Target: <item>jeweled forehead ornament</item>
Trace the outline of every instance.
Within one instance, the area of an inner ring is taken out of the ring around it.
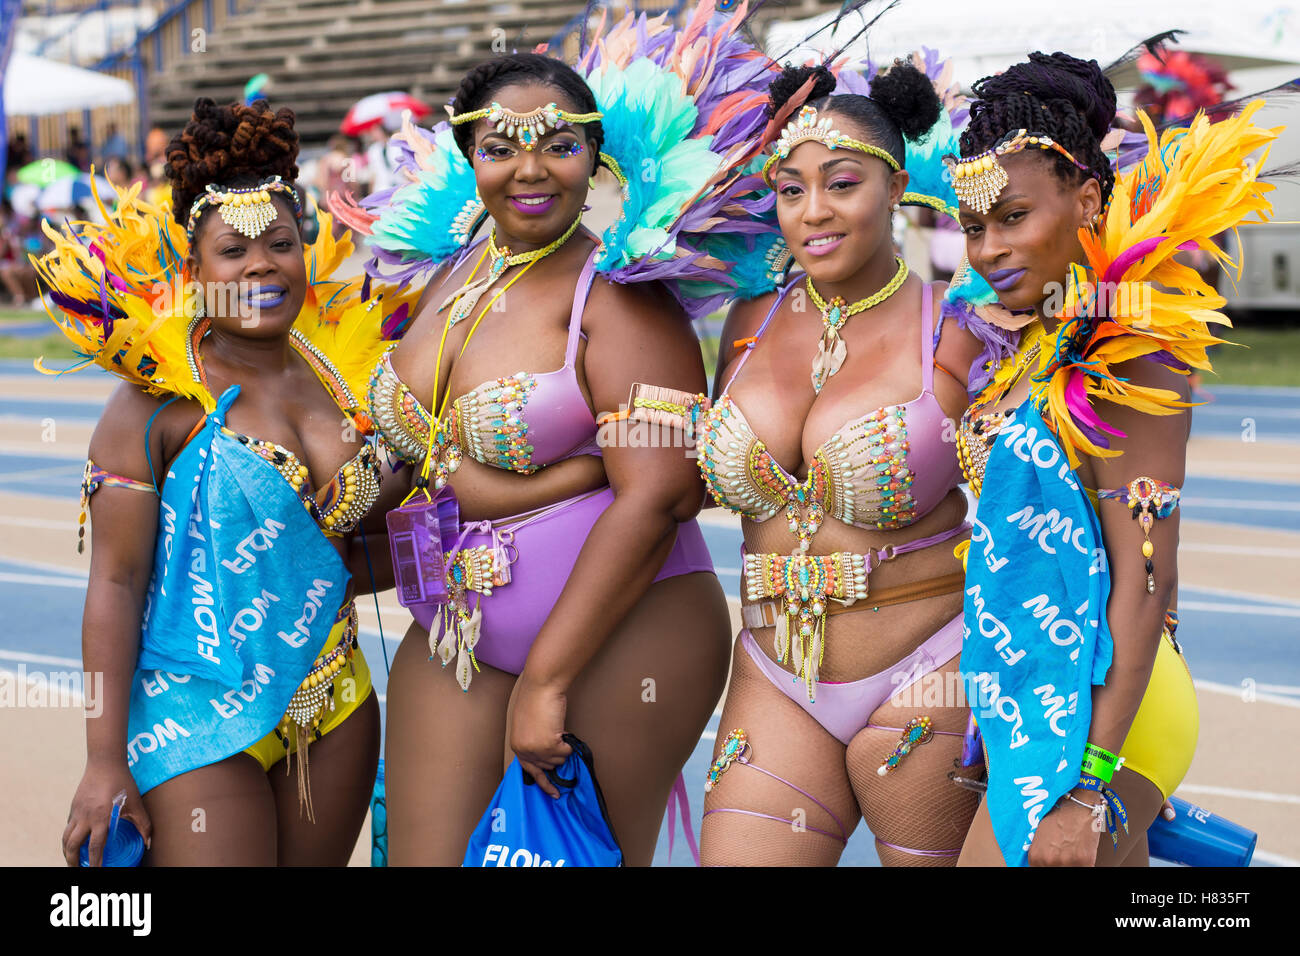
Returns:
[[[1000,157],[1028,148],[1037,148],[1056,151],[1082,171],[1093,174],[1089,167],[1077,161],[1070,152],[1047,135],[1020,129],[1008,133],[992,148],[972,157],[945,156],[944,161],[952,173],[954,190],[960,202],[983,216],[989,211],[1008,182],[1008,175],[999,162]]]
[[[603,118],[602,112],[574,113],[561,109],[553,102],[523,114],[509,109],[494,101],[487,107],[461,114],[452,114],[449,121],[453,126],[485,119],[496,131],[516,140],[526,150],[531,151],[548,132],[563,126],[597,121]]]
[[[773,167],[780,161],[788,157],[797,146],[805,142],[813,141],[820,142],[830,150],[849,149],[873,155],[887,163],[895,172],[901,169],[899,163],[885,149],[848,137],[832,127],[832,119],[828,116],[818,119],[818,112],[814,107],[805,106],[800,109],[796,119],[785,127],[777,141],[774,151],[762,167],[762,175],[770,188],[773,184],[771,176]]]
[[[201,213],[209,206],[217,205],[222,221],[251,240],[261,234],[276,218],[276,210],[271,197],[273,193],[282,193],[289,199],[294,209],[295,219],[301,220],[301,206],[296,190],[277,175],[252,186],[236,188],[220,188],[210,183],[191,206],[186,226],[187,241],[191,242]]]

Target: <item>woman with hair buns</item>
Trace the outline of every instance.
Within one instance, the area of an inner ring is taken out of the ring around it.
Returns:
[[[1197,699],[1175,633],[1179,488],[1185,475],[1190,416],[1188,370],[1210,368],[1205,348],[1217,342],[1206,322],[1223,322],[1223,299],[1176,255],[1197,248],[1228,261],[1211,237],[1270,210],[1250,156],[1277,136],[1250,123],[1261,102],[1220,123],[1201,117],[1157,136],[1143,113],[1148,158],[1117,177],[1100,145],[1115,119],[1116,94],[1095,61],[1033,52],[1028,60],[975,84],[971,120],[950,160],[970,265],[997,290],[1006,321],[1021,331],[1018,351],[993,367],[994,376],[962,419],[957,439],[964,471],[980,501],[967,561],[965,641],[961,656],[988,755],[989,787],[961,855],[962,865],[1147,865],[1146,829],[1191,765],[1198,732]]]
[[[415,621],[395,656],[389,688],[385,768],[392,863],[457,864],[512,755],[544,791],[558,794],[548,774],[572,751],[561,735],[570,731],[591,748],[612,825],[628,865],[650,864],[669,794],[721,694],[726,669],[727,605],[695,518],[702,498],[687,433],[706,383],[699,347],[684,313],[658,280],[693,266],[677,237],[677,218],[712,175],[725,173],[726,129],[701,133],[728,87],[728,46],[702,36],[705,58],[672,55],[677,44],[697,41],[659,19],[636,26],[623,21],[587,75],[540,53],[498,56],[469,71],[456,92],[450,123],[431,132],[409,128],[400,135],[411,184],[366,202],[353,227],[371,235],[373,273],[433,271],[410,330],[376,369],[370,392],[372,414],[390,453],[414,466],[416,487],[458,502],[460,531],[443,545],[450,553],[446,600],[411,604]],[[590,180],[603,165],[623,186],[622,216],[599,235],[582,223]],[[690,87],[691,76],[712,77],[703,90]],[[485,212],[494,224],[474,239]]]
[[[103,675],[103,716],[86,722],[88,759],[62,839],[70,866],[88,835],[90,865],[99,865],[115,794],[124,792],[123,818],[132,820],[150,846],[145,862],[160,865],[346,865],[366,813],[379,752],[379,712],[357,638],[348,536],[378,495],[379,459],[358,399],[381,348],[382,312],[362,306],[357,286],[328,279],[352,249],[323,225],[315,245],[303,247],[294,113],[265,104],[219,106],[201,97],[188,124],[167,149],[173,208],[152,207],[127,190],[104,225],[72,223],[39,265],[61,330],[90,360],[122,378],[91,438],[82,494],[93,515],[93,552],[83,623],[84,669]]]
[[[956,322],[939,323],[942,287],[914,277],[894,249],[890,216],[908,189],[905,148],[937,123],[942,106],[929,78],[912,65],[899,62],[870,81],[870,94],[833,95],[837,78],[824,67],[787,68],[771,85],[769,115],[791,117],[763,170],[786,244],[803,273],[771,294],[734,305],[723,330],[715,399],[698,436],[701,468],[715,501],[743,517],[742,630],[736,642],[715,761],[709,776],[701,848],[705,864],[835,865],[859,818],[865,818],[886,865],[941,866],[954,864],[977,801],[947,778],[961,751],[969,713],[953,688],[962,636],[961,571],[951,549],[969,530],[956,455],[947,427],[967,406],[967,374],[982,344]]]

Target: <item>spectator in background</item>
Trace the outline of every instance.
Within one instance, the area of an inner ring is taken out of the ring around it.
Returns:
[[[125,157],[115,156],[109,156],[106,160],[104,166],[104,177],[118,189],[125,190],[133,183],[133,170],[130,162]]]
[[[318,206],[329,212],[329,196],[334,193],[357,199],[361,197],[361,189],[358,151],[356,141],[339,133],[330,138],[326,154],[319,160],[313,185],[319,198]],[[332,228],[333,236],[338,239],[348,228],[340,219],[334,218]]]
[[[117,159],[125,160],[129,156],[130,152],[126,139],[119,131],[116,123],[108,123],[106,130],[106,138],[102,152],[102,155],[106,170],[110,160]]]
[[[166,160],[166,151],[170,136],[161,128],[156,126],[151,129],[146,138],[145,151],[145,164],[151,171],[155,163],[159,164],[160,176],[162,166]]]
[[[32,162],[32,154],[24,133],[16,130],[8,142],[6,166],[9,169],[18,169]]]
[[[69,141],[65,157],[70,164],[85,172],[89,171],[90,165],[90,157],[89,146],[82,137],[80,127],[72,125],[69,129]]]
[[[148,132],[145,143],[145,157],[142,172],[146,182],[142,192],[144,199],[151,204],[158,205],[170,201],[170,187],[164,173],[166,158],[166,151],[170,137],[162,128],[155,126]]]
[[[12,306],[21,307],[31,298],[39,305],[39,299],[36,295],[36,273],[27,258],[29,247],[24,238],[24,226],[29,231],[32,226],[16,216],[8,200],[0,200],[0,286],[9,294]],[[39,240],[36,248],[40,249]]]
[[[1204,110],[1211,120],[1223,119],[1227,114],[1223,109],[1215,109],[1235,89],[1222,65],[1211,56],[1179,50],[1169,50],[1162,47],[1156,52],[1143,53],[1137,60],[1137,68],[1143,83],[1134,93],[1134,104],[1148,114],[1155,125],[1179,120],[1187,123],[1196,111]],[[1217,259],[1203,249],[1192,249],[1180,254],[1181,261],[1195,269],[1208,286],[1217,287],[1221,271]],[[1201,375],[1194,368],[1189,374],[1189,383],[1194,392],[1201,386]],[[1227,235],[1223,232],[1212,240],[1223,248]]]
[[[394,173],[395,163],[389,154],[389,134],[382,124],[377,124],[364,132],[368,143],[365,154],[368,193],[374,193],[390,188],[396,184]]]

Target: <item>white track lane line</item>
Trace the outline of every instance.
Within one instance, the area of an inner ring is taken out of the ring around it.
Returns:
[[[47,655],[0,649],[0,659],[9,660],[24,663],[42,664],[80,670],[82,666],[81,660]]]
[[[1187,552],[1225,554],[1268,557],[1291,558],[1300,557],[1300,548],[1232,545],[1200,543],[1192,543],[1181,541],[1178,549],[1180,553]],[[69,528],[73,525],[68,523]]]
[[[36,586],[73,588],[81,590],[86,589],[86,578],[78,578],[66,576],[24,574],[9,572],[0,572],[0,583],[23,584]]]
[[[1210,498],[1191,496],[1183,496],[1180,500],[1180,506],[1234,509],[1245,510],[1300,511],[1300,501],[1282,501],[1258,499]],[[1196,520],[1195,516],[1189,516],[1189,520]]]
[[[51,468],[30,469],[16,472],[0,473],[0,482],[5,482],[17,480],[32,480],[40,478],[60,477],[68,475],[71,469],[75,470],[75,463],[70,460],[65,464]]]
[[[1246,689],[1239,685],[1222,684],[1217,682],[1193,679],[1195,689],[1237,698],[1241,703],[1251,703],[1243,696]],[[1289,697],[1260,690],[1260,685],[1256,685],[1253,695],[1253,702],[1264,702],[1292,708],[1300,708],[1300,699]]]
[[[1300,867],[1300,860],[1298,860],[1278,854],[1271,853],[1257,848],[1251,861],[1256,860],[1276,866],[1295,867]]]
[[[1206,785],[1191,784],[1183,783],[1178,788],[1175,794],[1182,794],[1186,793],[1213,796],[1220,796],[1265,802],[1291,804],[1300,805],[1300,795]]]
[[[1249,405],[1244,404],[1232,405],[1223,405],[1212,404],[1196,407],[1193,413],[1194,416],[1208,415],[1213,416],[1255,418],[1300,418],[1300,410],[1273,407],[1252,409]]]
[[[1178,611],[1190,610],[1280,617],[1300,617],[1300,608],[1281,606],[1257,606],[1216,602],[1210,602],[1179,599],[1178,604]]]
[[[63,531],[75,531],[78,526],[77,522],[73,521],[17,516],[0,515],[0,525],[34,528]]]
[[[1274,606],[1300,608],[1300,599],[1290,598],[1273,595],[1267,595],[1233,589],[1219,588],[1211,586],[1185,584],[1180,588],[1180,592],[1192,592],[1226,598],[1236,598],[1246,601]]]

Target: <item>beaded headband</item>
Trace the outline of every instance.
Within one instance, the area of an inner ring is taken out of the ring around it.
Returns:
[[[806,141],[818,141],[831,150],[843,148],[863,152],[881,159],[897,172],[902,169],[895,158],[879,147],[850,138],[832,128],[830,116],[818,120],[818,111],[810,106],[803,106],[795,121],[786,126],[777,141],[775,149],[762,168],[762,176],[769,186],[773,185],[770,175],[773,166],[779,161],[788,157],[795,147]]]
[[[216,205],[224,222],[248,238],[257,238],[276,217],[276,210],[271,199],[271,193],[282,193],[292,202],[296,220],[302,218],[301,204],[296,190],[277,175],[253,186],[236,188],[220,189],[210,183],[191,206],[186,227],[187,241],[192,242],[200,214],[209,206]]]
[[[604,116],[600,111],[576,114],[561,109],[553,102],[525,113],[519,113],[508,109],[494,101],[487,107],[461,114],[451,114],[449,122],[454,126],[485,118],[497,131],[517,140],[525,150],[531,151],[548,131],[565,125],[586,123],[600,120]]]
[[[992,148],[972,157],[945,156],[944,161],[952,173],[954,189],[960,202],[981,214],[986,214],[1008,182],[1008,177],[998,158],[1030,147],[1056,151],[1081,170],[1092,175],[1096,175],[1089,167],[1077,161],[1070,152],[1047,135],[1020,129],[1008,133]]]

